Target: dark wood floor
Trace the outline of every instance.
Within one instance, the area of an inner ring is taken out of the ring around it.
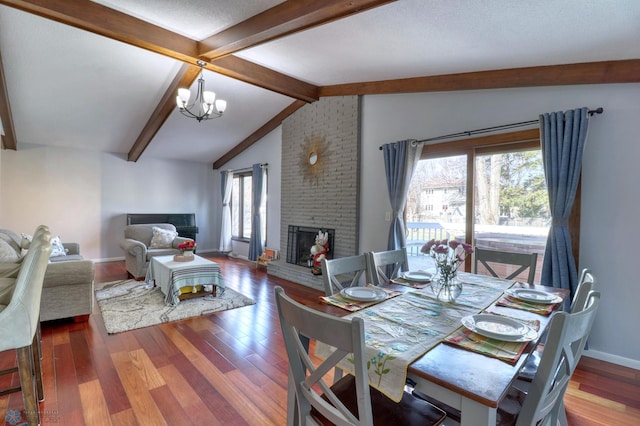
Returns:
[[[226,285],[254,299],[256,305],[113,335],[107,335],[97,304],[89,320],[83,323],[63,322],[44,323],[42,330],[43,364],[46,401],[41,404],[43,425],[254,425],[285,425],[287,364],[272,296],[274,285],[282,285],[289,295],[301,301],[314,299],[319,295],[316,291],[269,276],[246,261],[215,258],[221,265]],[[565,398],[570,425],[640,425],[640,372],[583,357]],[[122,261],[96,264],[96,283],[128,278]],[[20,393],[0,398],[0,417],[23,407]],[[15,353],[0,353],[0,370],[15,363]],[[18,377],[0,377],[0,387],[5,387]],[[13,424],[5,416],[5,425]]]

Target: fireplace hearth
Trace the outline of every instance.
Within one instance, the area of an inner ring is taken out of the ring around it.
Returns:
[[[296,265],[307,267],[311,265],[308,262],[311,258],[310,250],[315,243],[315,239],[319,231],[328,233],[328,240],[329,250],[326,256],[329,259],[333,257],[332,253],[334,245],[334,241],[335,229],[307,227],[294,225],[288,225],[287,251],[286,262]]]

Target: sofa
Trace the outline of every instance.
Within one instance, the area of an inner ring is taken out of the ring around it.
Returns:
[[[93,311],[94,301],[94,281],[95,269],[93,261],[84,259],[80,254],[79,243],[62,243],[64,254],[60,253],[52,255],[49,260],[44,278],[41,301],[40,316],[40,321],[47,321],[68,318],[76,320],[86,320]],[[28,249],[23,238],[12,231],[0,228],[0,277],[16,274],[21,264],[23,250]],[[7,247],[15,251],[15,257],[13,254]]]
[[[187,241],[194,241],[191,238],[179,237],[177,233],[176,228],[173,224],[163,223],[154,223],[150,224],[139,224],[127,225],[124,230],[124,238],[120,244],[125,253],[125,266],[128,273],[136,279],[145,279],[150,259],[155,256],[159,256],[180,254],[179,245]],[[156,237],[160,236],[165,237],[161,240]]]

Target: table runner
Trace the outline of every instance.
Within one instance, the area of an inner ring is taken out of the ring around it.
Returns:
[[[180,288],[185,287],[192,287],[198,285],[217,285],[221,295],[225,289],[219,265],[214,262],[199,256],[194,256],[194,260],[187,262],[177,262],[173,260],[173,256],[156,256],[151,259],[147,274],[147,279],[153,279],[165,295],[165,303],[176,306],[179,302]]]
[[[461,326],[460,319],[465,316],[477,313],[496,300],[513,282],[507,280],[477,279],[469,274],[461,273],[464,284],[463,294],[468,293],[466,298],[461,298],[465,303],[442,303],[435,299],[430,288],[408,292],[389,300],[349,315],[345,318],[361,317],[365,319],[365,345],[366,355],[369,360],[369,379],[371,385],[396,402],[402,398],[408,365],[444,339],[448,335]],[[335,349],[319,342],[316,346],[316,355],[324,360]],[[353,371],[348,355],[339,365],[346,371]],[[469,306],[473,302],[482,304]]]

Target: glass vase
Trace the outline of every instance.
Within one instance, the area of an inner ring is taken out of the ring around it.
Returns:
[[[454,303],[462,291],[462,284],[457,276],[457,272],[447,274],[438,269],[436,275],[432,281],[431,288],[438,301],[449,303]]]

